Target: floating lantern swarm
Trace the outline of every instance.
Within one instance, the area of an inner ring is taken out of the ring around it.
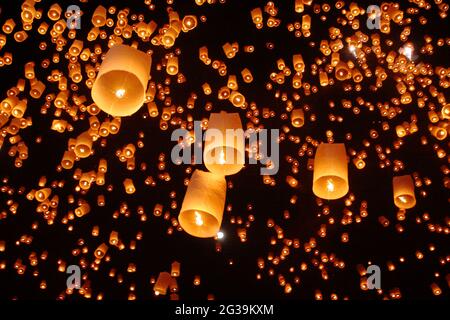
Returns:
[[[414,191],[414,183],[412,177],[409,175],[405,175],[401,176],[397,176],[393,178],[393,188],[394,202],[397,207],[401,209],[409,209],[415,206],[416,202]]]
[[[235,174],[243,168],[245,160],[245,146],[244,133],[242,129],[242,124],[238,113],[231,113],[221,112],[211,114],[208,124],[208,129],[205,136],[204,163],[207,169],[213,173],[225,176]]]
[[[101,110],[113,116],[119,117],[132,115],[142,106],[145,100],[146,90],[150,75],[151,61],[151,57],[145,53],[127,45],[114,45],[107,53],[102,63],[96,80],[92,89],[92,98]]]
[[[328,144],[322,143],[317,149],[314,161],[313,186],[313,191],[315,195],[323,199],[332,200],[340,198],[346,195],[349,189],[348,178],[348,171],[346,151],[344,144]]]
[[[220,229],[225,202],[226,192],[226,181],[224,177],[211,173],[199,170],[196,170],[193,174],[189,183],[178,219],[181,226],[188,234],[202,238],[214,237]]]

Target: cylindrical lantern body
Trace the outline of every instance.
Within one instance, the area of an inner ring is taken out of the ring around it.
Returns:
[[[402,176],[397,176],[393,178],[393,190],[394,202],[397,207],[401,209],[408,209],[414,207],[416,203],[416,200],[414,192],[414,183],[412,177],[409,175],[404,175]]]
[[[115,45],[107,53],[103,61],[92,89],[92,97],[94,101],[100,109],[109,114],[116,117],[129,116],[136,112],[143,104],[145,100],[145,95],[150,75],[151,61],[151,57],[145,53],[131,47],[124,45]]]
[[[209,120],[205,138],[204,161],[206,168],[213,173],[225,176],[235,174],[241,170],[245,162],[245,143],[244,132],[242,128],[242,124],[238,113],[231,113],[221,112],[219,113],[212,113]]]
[[[317,149],[314,161],[313,186],[313,191],[315,195],[323,199],[334,200],[342,197],[346,195],[349,189],[348,180],[348,171],[346,151],[344,144],[330,144],[324,143],[319,145],[318,149]]]
[[[304,114],[303,109],[293,109],[291,113],[291,122],[294,127],[298,128],[303,126],[304,124]]]
[[[160,295],[166,295],[167,291],[167,287],[168,288],[171,281],[171,277],[169,273],[167,272],[161,272],[159,275],[154,287],[155,294]]]
[[[211,173],[199,170],[196,170],[193,174],[189,183],[178,219],[182,228],[190,235],[202,238],[214,237],[220,229],[222,220],[226,194],[226,181],[224,177]]]

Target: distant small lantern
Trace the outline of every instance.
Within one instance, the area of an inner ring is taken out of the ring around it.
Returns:
[[[338,199],[346,195],[349,189],[348,178],[348,169],[346,152],[344,144],[330,144],[324,143],[319,145],[318,149],[317,149],[314,161],[313,186],[313,193],[320,198],[330,200]]]
[[[231,113],[221,112],[219,113],[212,113],[209,120],[205,138],[204,161],[206,168],[213,173],[225,176],[235,174],[243,168],[245,161],[245,145],[244,132],[242,128],[241,120],[238,113]]]
[[[147,85],[150,77],[151,57],[145,53],[129,46],[123,45],[114,45],[107,53],[102,63],[95,82],[92,89],[92,97],[94,101],[100,109],[109,114],[116,117],[129,116],[135,113],[143,104],[145,100]]]
[[[414,183],[412,177],[409,175],[405,175],[401,176],[397,176],[393,178],[393,190],[394,202],[397,207],[401,209],[409,209],[415,206],[416,202],[414,191]]]
[[[214,237],[220,229],[225,204],[226,190],[226,182],[225,177],[200,170],[196,170],[193,174],[189,183],[178,219],[181,226],[187,233],[193,236],[203,238]]]

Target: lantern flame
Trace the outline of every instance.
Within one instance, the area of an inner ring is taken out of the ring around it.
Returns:
[[[119,89],[117,90],[116,90],[115,94],[117,98],[121,99],[122,98],[125,96],[126,90],[124,89]]]

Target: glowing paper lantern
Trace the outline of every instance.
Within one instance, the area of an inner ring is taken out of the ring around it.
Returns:
[[[397,207],[401,209],[409,209],[415,206],[416,202],[414,191],[414,183],[412,177],[409,175],[402,176],[397,176],[393,178],[393,190],[394,202]]]
[[[115,45],[107,53],[103,61],[92,89],[92,98],[99,108],[110,115],[118,117],[131,115],[137,111],[144,103],[147,86],[150,75],[151,61],[151,57],[145,53],[134,48],[124,45]]]
[[[222,220],[226,194],[226,181],[224,177],[200,170],[196,170],[193,174],[189,183],[178,219],[181,226],[187,233],[193,236],[203,238],[214,237],[220,229]]]
[[[172,278],[168,272],[161,272],[159,275],[157,280],[154,286],[154,289],[155,295],[166,295],[167,291],[167,287],[168,288]]]
[[[231,113],[222,112],[218,113],[211,113],[205,138],[204,161],[205,165],[209,171],[216,174],[225,176],[235,174],[241,170],[244,165],[245,159],[245,147],[244,132],[242,128],[242,124],[238,113]]]
[[[303,126],[304,124],[304,114],[303,109],[293,109],[291,113],[291,122],[294,127],[298,128]]]
[[[344,144],[328,144],[324,143],[319,145],[318,149],[317,149],[314,161],[313,186],[313,193],[320,198],[325,199],[332,200],[340,198],[346,195],[349,189],[348,180],[348,171],[346,151]]]

